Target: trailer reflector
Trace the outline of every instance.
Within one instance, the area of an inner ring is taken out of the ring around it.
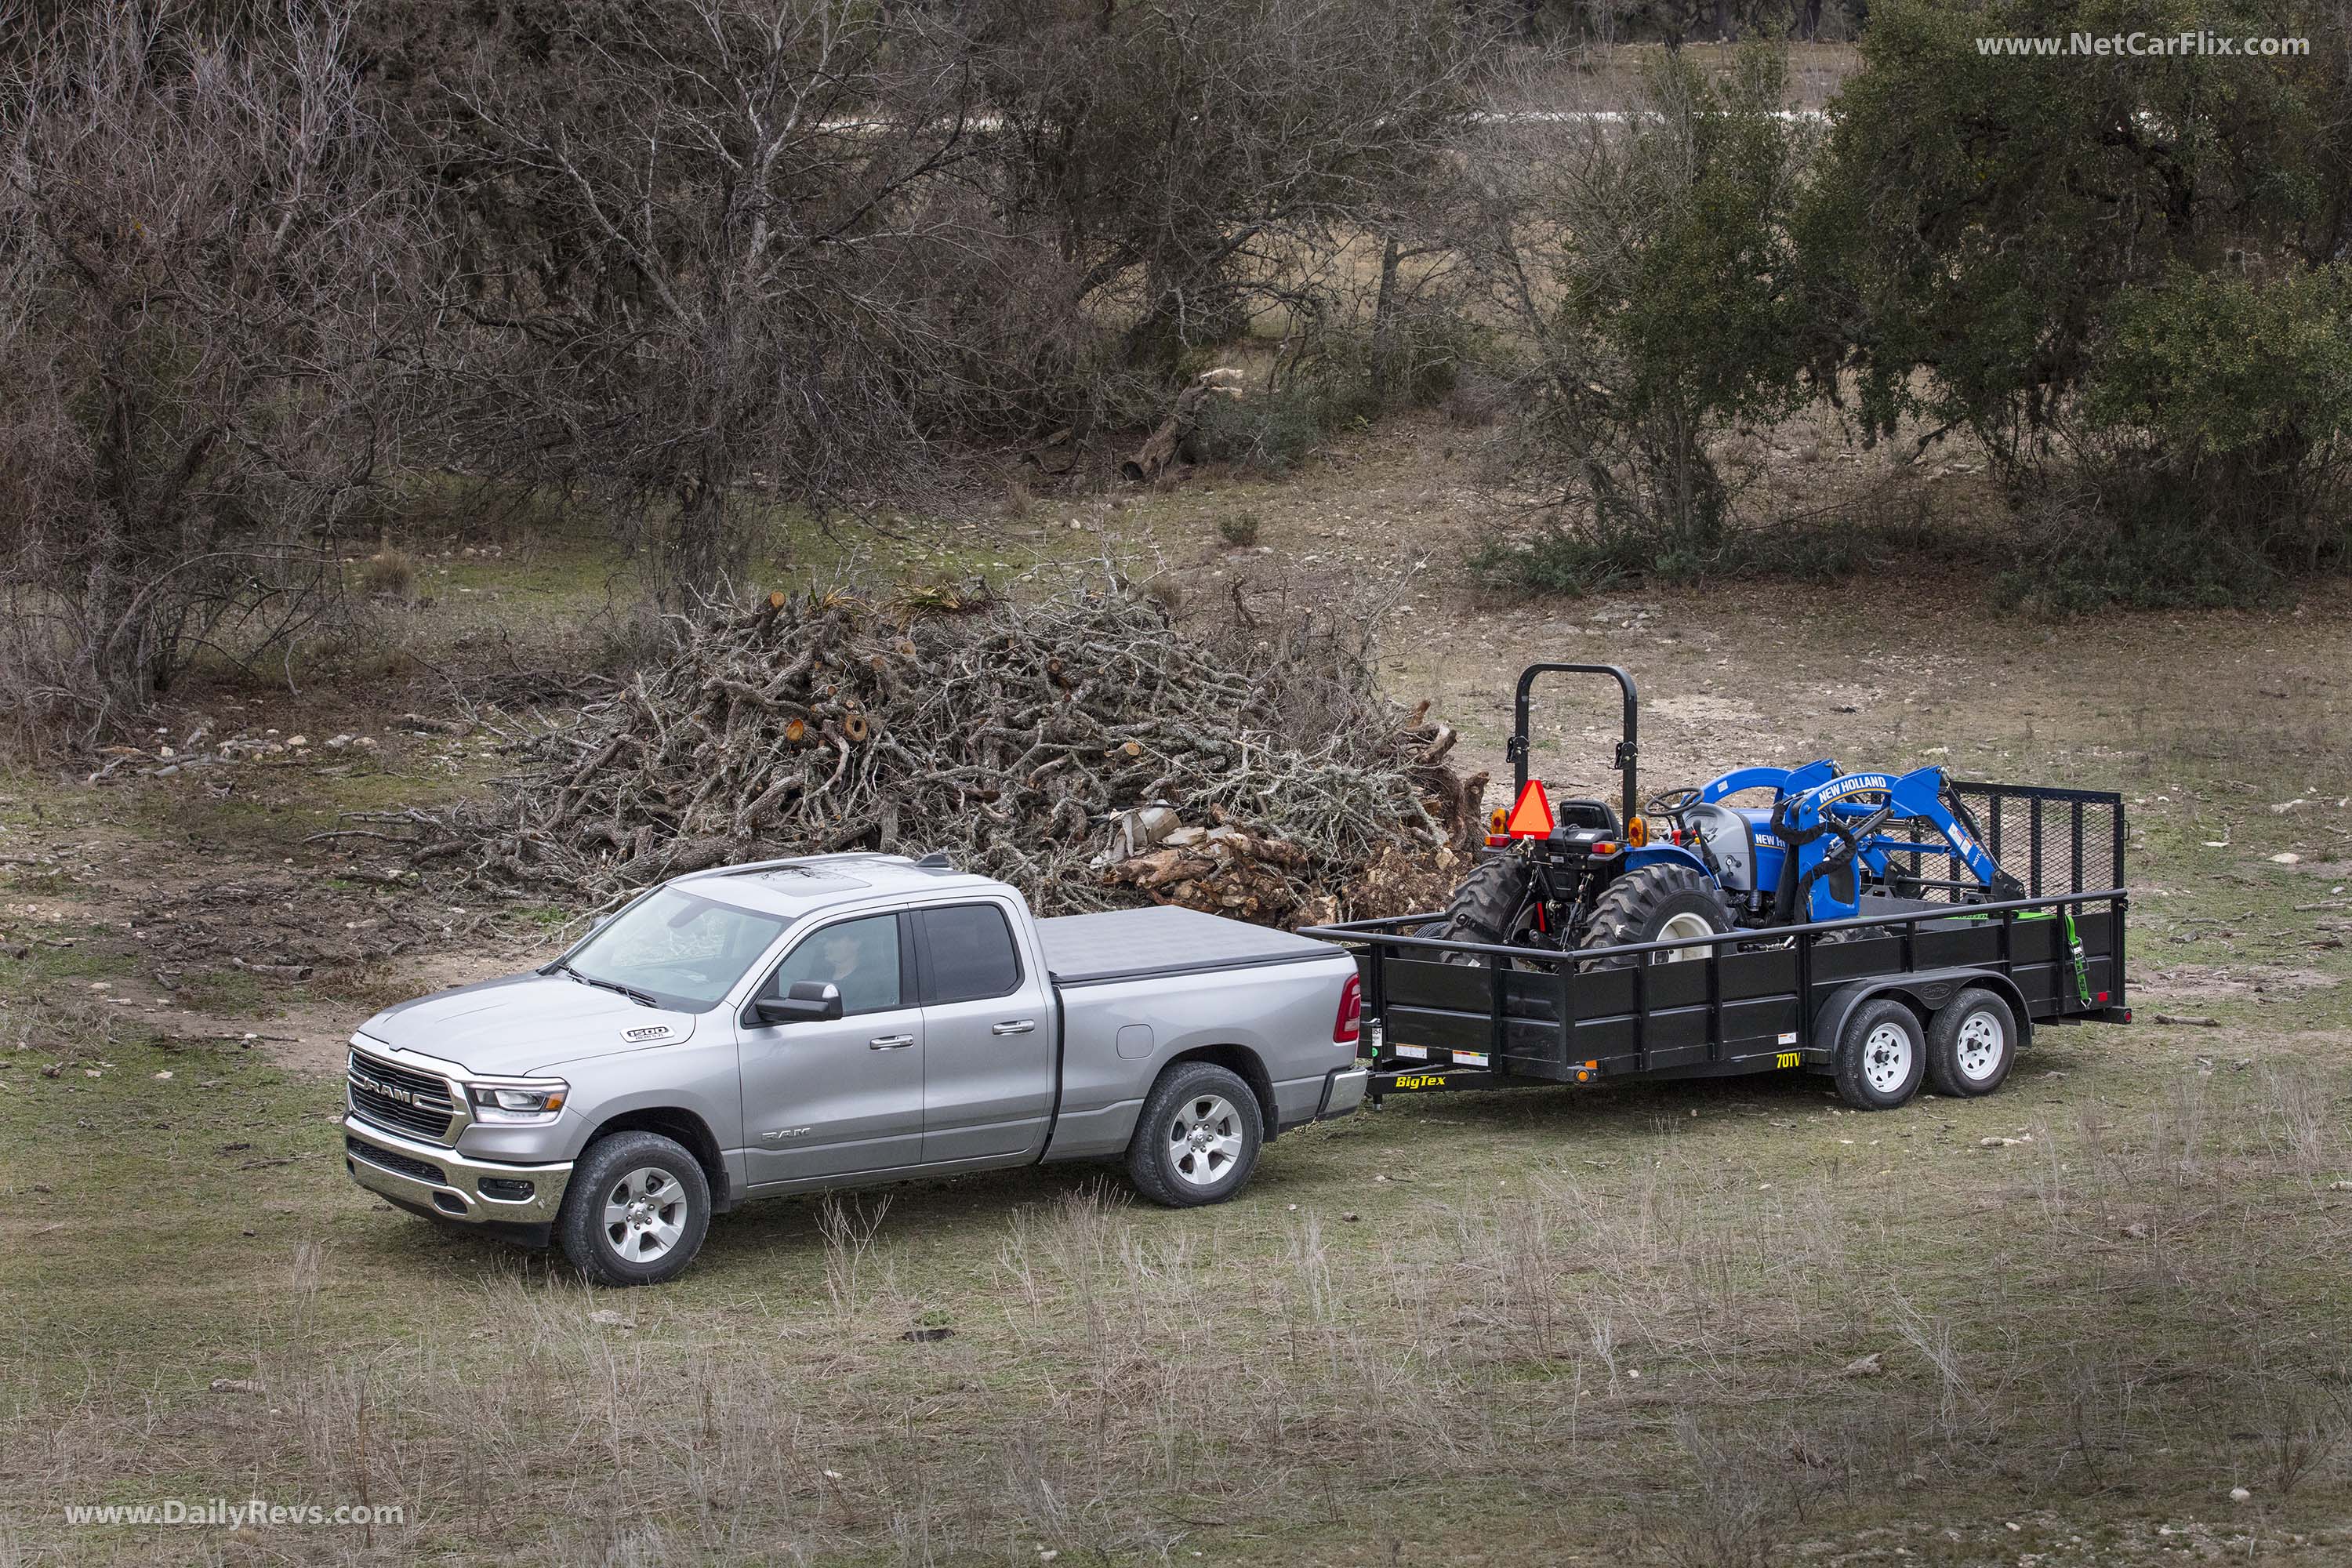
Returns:
[[[1549,837],[1554,830],[1555,820],[1541,782],[1530,778],[1512,809],[1507,825],[1507,833],[1514,837]]]

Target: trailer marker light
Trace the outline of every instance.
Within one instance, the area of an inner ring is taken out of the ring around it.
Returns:
[[[1507,833],[1514,837],[1549,837],[1557,825],[1541,782],[1531,778],[1523,789],[1507,819]]]
[[[2111,993],[2105,991],[2096,993],[2096,1001],[2102,1004],[2109,1003],[2111,999]]]

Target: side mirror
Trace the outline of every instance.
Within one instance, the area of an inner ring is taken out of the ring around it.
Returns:
[[[795,1023],[838,1020],[843,1016],[843,1002],[836,986],[831,983],[794,982],[786,996],[757,998],[751,1005],[759,1024],[771,1026]]]

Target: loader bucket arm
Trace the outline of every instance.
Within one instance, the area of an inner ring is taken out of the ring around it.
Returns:
[[[1792,848],[1793,874],[1784,880],[1783,919],[1832,920],[1850,918],[1858,913],[1858,898],[1838,898],[1829,874],[1849,863],[1884,871],[1886,854],[1914,850],[1916,840],[1882,835],[1880,829],[1896,824],[1911,829],[1923,825],[1945,843],[1987,897],[2006,898],[2009,879],[1956,812],[1943,769],[1930,766],[1896,777],[1874,773],[1849,774],[1818,785],[1785,801],[1774,817]]]

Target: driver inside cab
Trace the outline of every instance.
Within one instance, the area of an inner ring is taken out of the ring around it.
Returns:
[[[767,994],[786,994],[793,984],[804,982],[830,984],[839,989],[845,1016],[891,1009],[900,1005],[899,952],[896,916],[887,915],[843,922],[817,931],[796,947],[778,971]]]

